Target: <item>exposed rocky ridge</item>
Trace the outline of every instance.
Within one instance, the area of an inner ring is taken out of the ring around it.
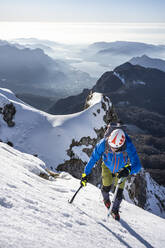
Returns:
[[[84,89],[82,93],[75,96],[70,96],[66,98],[62,99],[61,99],[51,106],[48,111],[51,114],[68,114],[75,113],[81,111],[84,107],[85,100],[89,94],[90,92],[90,90],[88,89]]]

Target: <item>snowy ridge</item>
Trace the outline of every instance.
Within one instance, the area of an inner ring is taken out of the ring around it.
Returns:
[[[62,163],[69,158],[66,152],[72,142],[73,139],[78,140],[85,136],[89,136],[93,138],[97,137],[95,130],[100,128],[104,126],[103,115],[105,115],[105,111],[101,108],[101,104],[103,100],[103,96],[99,93],[95,93],[90,101],[90,107],[83,111],[75,114],[67,115],[58,115],[54,116],[38,110],[24,103],[20,100],[10,91],[0,88],[0,103],[6,101],[14,102],[13,103],[16,108],[15,123],[17,124],[12,128],[8,128],[1,115],[0,118],[0,126],[1,124],[0,135],[1,138],[4,142],[9,141],[13,142],[15,148],[23,152],[31,154],[37,154],[46,164],[49,168],[52,167],[55,169],[60,163]],[[0,107],[4,107],[2,103]],[[107,105],[107,101],[105,104]]]
[[[91,97],[91,98],[88,102],[89,106],[92,106],[102,101],[102,95],[100,93],[96,93],[96,92],[92,94]]]
[[[0,216],[1,220],[0,231],[0,247],[7,248],[27,248],[32,247],[39,248],[43,247],[52,248],[75,248],[80,247],[84,248],[88,247],[90,248],[97,247],[101,248],[110,247],[119,248],[123,247],[136,248],[153,247],[160,248],[164,247],[165,243],[164,231],[165,225],[164,220],[125,201],[122,204],[121,222],[119,223],[111,218],[106,222],[107,213],[100,197],[100,190],[90,184],[81,190],[71,205],[68,202],[80,185],[78,180],[65,173],[61,173],[61,177],[53,181],[45,180],[38,176],[39,171],[43,172],[44,164],[41,160],[31,155],[22,153],[12,148],[5,144],[0,143],[0,171],[1,177],[0,200]]]

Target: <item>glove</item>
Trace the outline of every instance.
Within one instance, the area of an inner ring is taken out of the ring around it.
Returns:
[[[79,183],[83,186],[86,186],[88,181],[88,176],[84,173],[82,173],[81,182]]]
[[[123,177],[127,177],[130,173],[131,171],[131,167],[128,165],[126,166],[120,170],[117,176],[119,179]]]

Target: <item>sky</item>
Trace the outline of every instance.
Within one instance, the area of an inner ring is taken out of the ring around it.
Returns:
[[[118,40],[133,41],[158,44],[165,44],[165,17],[164,13],[165,7],[165,0],[140,0],[136,1],[132,0],[59,0],[0,0],[0,39],[9,40],[19,38],[29,38],[33,37],[41,39],[47,39],[64,43],[80,44],[97,42],[101,41],[105,41],[109,42]]]
[[[34,38],[50,40],[61,43],[68,44],[90,44],[96,42],[102,41],[111,42],[119,40],[126,41],[144,42],[151,44],[165,44],[165,23],[106,23],[102,22],[98,23],[78,23],[72,22],[74,23],[40,22],[0,22],[0,39],[5,40],[10,40],[22,38]]]
[[[0,21],[15,21],[19,22],[24,21],[51,22],[120,22],[140,22],[142,23],[147,22],[151,22],[153,23],[158,22],[160,23],[165,22],[165,17],[164,13],[165,7],[165,0],[140,0],[136,1],[132,0],[90,0],[35,0],[0,0]]]

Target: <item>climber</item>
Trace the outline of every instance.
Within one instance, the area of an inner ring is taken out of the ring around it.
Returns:
[[[93,167],[98,160],[102,157],[102,186],[101,190],[103,198],[103,202],[108,210],[110,208],[111,202],[109,197],[109,193],[114,183],[115,188],[119,179],[123,177],[124,181],[120,184],[116,199],[113,205],[111,214],[114,219],[120,220],[119,209],[123,196],[123,192],[126,180],[129,175],[135,174],[139,172],[141,168],[140,160],[139,159],[135,148],[130,138],[126,132],[122,129],[117,127],[113,130],[110,125],[107,131],[104,138],[97,144],[91,156],[89,161],[86,166],[83,174],[81,180],[81,185],[86,186],[89,176]]]

